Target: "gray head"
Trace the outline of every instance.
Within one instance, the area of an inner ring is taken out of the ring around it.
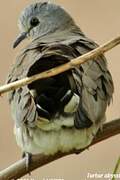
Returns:
[[[72,29],[72,27],[75,27],[75,24],[73,20],[69,14],[61,7],[58,5],[47,2],[37,2],[39,3],[32,4],[27,7],[23,10],[21,14],[18,22],[19,28],[21,32],[20,36],[19,36],[14,44],[14,48],[24,39],[28,37],[29,38],[33,40],[39,37],[42,37],[52,33],[56,33],[58,30],[59,32],[62,31]]]

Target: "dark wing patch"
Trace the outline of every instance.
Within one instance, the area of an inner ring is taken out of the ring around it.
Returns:
[[[69,89],[74,88],[74,82],[72,82],[72,74],[69,70],[69,72],[65,72],[61,74],[49,78],[36,81],[27,86],[30,90],[34,89],[37,95],[34,97],[36,104],[38,107],[37,111],[38,111],[39,116],[41,116],[51,120],[53,117],[57,112],[59,113],[63,111],[65,104],[65,102],[67,102],[69,98],[67,100],[65,97],[65,101],[62,101],[62,99],[65,95]],[[67,62],[74,57],[75,57],[75,53],[73,48],[72,47],[61,44],[54,44],[56,45],[51,45],[47,47],[43,50],[43,55],[39,59],[38,55],[38,59],[29,69],[27,76],[30,76],[47,70],[58,66]]]

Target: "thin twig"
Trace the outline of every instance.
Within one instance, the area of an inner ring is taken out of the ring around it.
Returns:
[[[91,60],[95,60],[95,57],[99,56],[99,55],[104,53],[108,51],[119,44],[120,44],[120,36],[118,36],[118,37],[106,43],[91,51],[79,57],[74,59],[67,63],[58,67],[54,68],[51,69],[36,75],[30,76],[32,77],[27,77],[23,79],[10,83],[6,85],[1,86],[0,89],[0,95],[11,90],[16,89],[19,87],[27,85],[39,79],[44,79],[49,77],[54,76],[68,70],[72,69],[76,66],[86,62],[86,61]]]
[[[32,158],[29,171],[26,169],[26,160],[25,158],[16,162],[16,163],[12,165],[6,169],[0,172],[0,180],[14,179],[14,180],[19,178],[23,176],[29,172],[30,171],[32,171],[37,168],[47,164],[53,161],[68,155],[73,154],[78,154],[84,151],[87,148],[80,150],[73,150],[67,153],[62,153],[60,152],[52,156],[38,155],[36,155],[32,156]],[[120,119],[117,119],[105,124],[104,123],[103,129],[102,131],[98,131],[98,132],[91,145],[90,146],[94,145],[95,144],[111,137],[120,133]]]

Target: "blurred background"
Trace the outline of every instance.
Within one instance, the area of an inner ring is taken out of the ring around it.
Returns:
[[[88,152],[88,150],[79,155],[72,155],[53,162],[43,167],[38,169],[33,172],[31,177],[41,180],[44,178],[60,178],[66,180],[82,180],[87,179],[87,173],[112,173],[117,160],[120,154],[120,136],[115,136],[90,148]],[[88,1],[88,0],[56,0],[52,1],[55,2],[65,7],[66,10],[70,13],[77,23],[85,33],[88,36],[96,41],[101,44],[115,37],[120,34],[120,0],[113,1],[111,0],[103,0],[99,1],[95,0]],[[0,85],[4,84],[6,77],[11,66],[15,60],[17,53],[19,53],[20,49],[24,47],[25,43],[21,44],[17,49],[13,50],[12,45],[18,33],[17,23],[17,19],[22,9],[28,4],[35,1],[16,0],[8,1],[1,1],[0,10]],[[3,95],[0,99],[0,170],[7,167],[13,163],[17,160],[21,158],[21,150],[17,147],[13,133],[13,123],[10,112],[7,100],[7,96]],[[115,86],[114,100],[110,107],[108,108],[107,113],[107,121],[120,117],[120,51],[120,46],[118,46],[105,54],[107,58],[109,67],[112,74]]]

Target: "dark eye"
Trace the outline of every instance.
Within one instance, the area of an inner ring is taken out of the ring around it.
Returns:
[[[37,17],[33,17],[30,21],[31,26],[35,27],[36,26],[40,23],[38,18]]]

